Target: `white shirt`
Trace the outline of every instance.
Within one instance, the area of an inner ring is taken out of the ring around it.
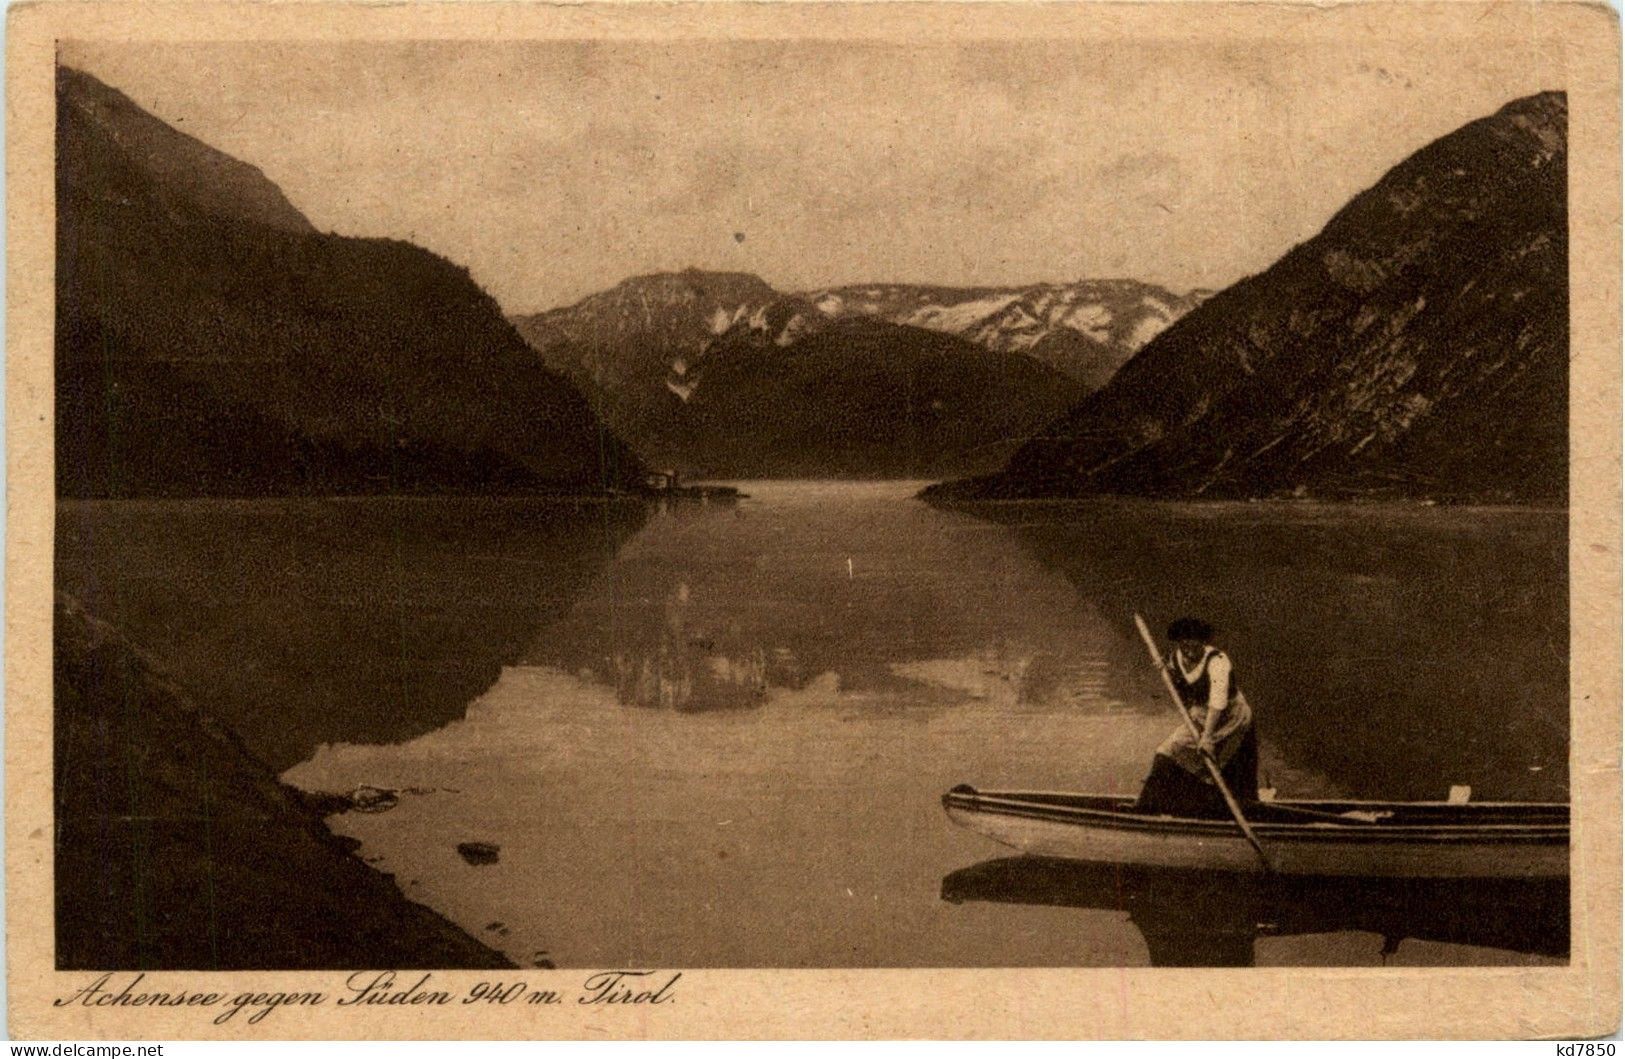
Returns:
[[[1189,683],[1193,682],[1200,676],[1205,663],[1210,685],[1207,709],[1215,714],[1228,706],[1228,692],[1232,667],[1228,657],[1208,646],[1194,667],[1187,669],[1181,652],[1175,649],[1174,656],[1182,677]]]

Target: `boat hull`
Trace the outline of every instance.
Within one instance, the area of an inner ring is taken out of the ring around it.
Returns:
[[[1276,820],[1250,820],[1278,875],[1419,878],[1556,878],[1570,873],[1567,806],[1479,803],[1468,808],[1440,803],[1338,803],[1298,801],[1262,807],[1259,814]],[[1244,873],[1263,873],[1262,861],[1233,822],[1133,814],[1124,800],[1100,796],[978,791],[960,787],[943,797],[945,810],[954,822],[1026,854],[1097,863]],[[1394,822],[1279,822],[1295,809],[1329,816],[1352,811],[1374,813]]]

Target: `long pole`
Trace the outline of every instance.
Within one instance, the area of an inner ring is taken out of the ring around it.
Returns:
[[[1176,710],[1180,715],[1192,737],[1198,745],[1198,752],[1224,799],[1234,819],[1244,836],[1255,850],[1267,871],[1274,873],[1273,863],[1246,819],[1241,807],[1223,778],[1220,768],[1210,753],[1200,749],[1200,735],[1182,701],[1164,664],[1155,639],[1143,618],[1136,612],[1134,620],[1149,653],[1153,664],[1161,676],[1165,687]]]

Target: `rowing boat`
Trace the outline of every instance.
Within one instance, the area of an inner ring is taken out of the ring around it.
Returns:
[[[1557,878],[1569,873],[1569,807],[1561,803],[1280,800],[1247,804],[1246,815],[1280,875],[1412,878]],[[1133,798],[1094,794],[1018,791],[981,791],[963,784],[943,795],[943,807],[954,822],[1027,854],[1096,863],[1248,873],[1263,872],[1261,860],[1233,821],[1135,813]]]

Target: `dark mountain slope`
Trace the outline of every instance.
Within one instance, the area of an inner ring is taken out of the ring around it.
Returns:
[[[737,328],[713,343],[702,362],[677,445],[702,472],[722,476],[815,477],[928,477],[999,465],[1032,430],[1077,399],[1083,387],[1024,354],[991,352],[949,335],[862,318],[829,323],[817,332],[783,345],[761,329]]]
[[[601,425],[572,384],[544,369],[465,270],[409,243],[318,235],[259,173],[160,123],[87,74],[58,70],[57,478],[61,495],[88,496],[597,489],[635,479],[638,463]]]
[[[522,335],[545,355],[550,348],[569,343],[582,355],[560,360],[555,369],[578,372],[601,388],[614,391],[647,377],[662,378],[669,369],[671,358],[695,353],[734,322],[777,300],[781,296],[759,278],[751,274],[710,272],[690,268],[678,273],[660,273],[628,278],[611,289],[588,296],[572,306],[513,318]]]
[[[827,312],[803,298],[780,294],[753,275],[689,271],[636,277],[569,307],[515,321],[549,366],[566,373],[593,396],[604,418],[649,461],[705,476],[904,476],[964,473],[1000,466],[1019,440],[1087,392],[1083,386],[1027,354],[990,349],[947,332],[886,322],[863,312]]]
[[[1419,150],[1337,214],[1320,234],[1267,270],[1220,293],[1151,342],[1103,388],[1021,450],[1001,475],[937,488],[935,497],[1059,496],[1110,493],[1197,497],[1285,495],[1426,497],[1453,501],[1565,503],[1568,328],[1565,96],[1548,93],[1518,101]]]
[[[362,864],[293,790],[279,783],[233,736],[112,628],[88,616],[74,598],[58,595],[54,620],[56,961],[58,969],[351,969],[359,967],[505,967],[512,963],[428,909],[407,900],[390,878]]]
[[[231,157],[174,128],[138,107],[126,96],[86,74],[62,67],[58,72],[59,120],[63,132],[71,132],[101,146],[113,147],[137,169],[151,175],[150,195],[165,206],[178,224],[189,214],[199,213],[231,221],[246,221],[294,233],[313,233],[313,227],[258,168]],[[111,201],[128,201],[139,189],[113,182],[98,190]]]
[[[515,326],[550,369],[567,376],[592,398],[601,415],[648,460],[665,465],[679,463],[690,469],[673,437],[680,432],[687,390],[683,377],[717,335],[775,302],[780,296],[761,279],[750,274],[710,272],[690,268],[678,273],[660,273],[628,278],[611,289],[594,294],[573,305],[538,314],[514,317]]]

